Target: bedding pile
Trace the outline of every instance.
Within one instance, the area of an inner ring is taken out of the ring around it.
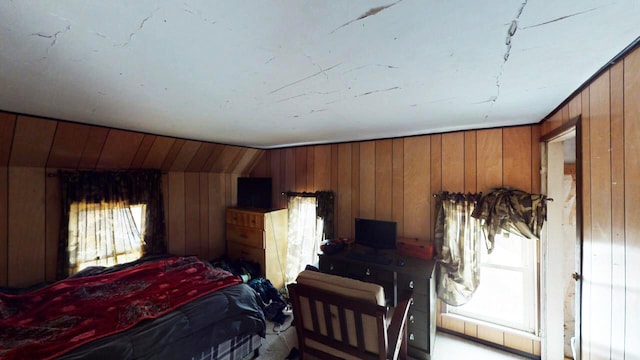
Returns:
[[[31,358],[46,359],[55,357],[91,341],[124,331],[146,319],[155,319],[185,304],[210,293],[242,282],[241,278],[221,269],[213,267],[195,257],[173,257],[141,264],[115,272],[85,277],[66,279],[26,294],[14,295],[0,294],[0,326],[3,330],[0,336],[0,358],[5,359]]]

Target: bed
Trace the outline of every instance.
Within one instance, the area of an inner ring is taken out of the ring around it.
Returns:
[[[247,359],[257,355],[266,326],[260,296],[237,276],[193,257],[156,256],[109,268],[90,268],[71,277],[36,289],[22,292],[0,293],[0,359],[151,359]]]

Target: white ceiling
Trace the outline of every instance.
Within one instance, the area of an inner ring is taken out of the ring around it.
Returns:
[[[130,1],[126,0],[92,1],[5,1],[0,1],[0,110],[16,112],[177,137],[265,148],[390,137],[539,122],[600,68],[640,35],[640,0],[556,0],[340,1]]]

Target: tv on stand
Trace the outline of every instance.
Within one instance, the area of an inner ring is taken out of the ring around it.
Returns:
[[[381,250],[389,250],[396,249],[397,241],[397,223],[392,221],[386,221],[370,219],[356,218],[355,221],[355,244],[361,245],[366,247],[374,253],[378,253]]]

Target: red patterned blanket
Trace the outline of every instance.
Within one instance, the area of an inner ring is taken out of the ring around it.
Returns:
[[[240,278],[220,269],[213,268],[194,257],[175,257],[143,264],[114,273],[63,280],[24,295],[12,295],[0,294],[0,359],[50,359],[86,343],[130,328],[144,319],[156,318],[188,302],[219,289],[242,282]]]

